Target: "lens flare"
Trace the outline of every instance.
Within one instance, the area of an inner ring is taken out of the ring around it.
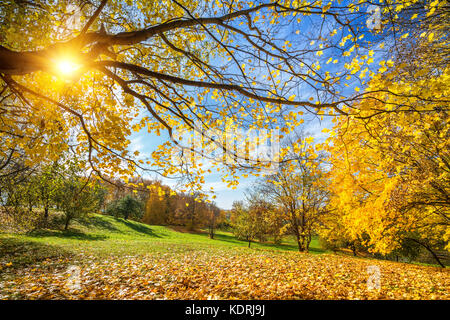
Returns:
[[[61,60],[57,63],[58,71],[65,75],[69,75],[72,74],[78,70],[80,66],[76,63],[74,61],[67,59],[63,59],[65,60]]]

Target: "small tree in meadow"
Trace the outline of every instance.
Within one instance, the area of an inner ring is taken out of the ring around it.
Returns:
[[[238,239],[248,241],[248,247],[250,248],[252,241],[256,238],[257,234],[257,230],[255,227],[255,221],[254,217],[248,209],[244,205],[242,201],[237,201],[233,203],[232,213],[233,211],[233,233]]]
[[[64,175],[58,182],[58,187],[55,198],[55,201],[59,209],[63,212],[65,217],[64,222],[64,230],[68,229],[69,224],[73,219],[82,217],[89,213],[97,210],[99,202],[98,192],[100,187],[99,185],[90,181],[88,177],[84,177],[80,166],[77,161],[70,161],[64,165]]]
[[[143,203],[130,195],[126,195],[126,196],[120,199],[109,204],[107,210],[107,214],[112,215],[116,217],[122,217],[126,220],[129,218],[139,219],[143,217],[144,208]]]

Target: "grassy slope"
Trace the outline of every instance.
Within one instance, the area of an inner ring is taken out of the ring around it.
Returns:
[[[0,233],[0,299],[46,299],[63,298],[86,299],[152,299],[156,298],[175,299],[204,299],[208,297],[246,299],[418,299],[428,298],[449,299],[450,275],[448,270],[383,261],[328,254],[299,254],[292,238],[280,245],[252,243],[252,248],[248,249],[246,242],[236,240],[230,233],[219,232],[213,241],[205,234],[196,234],[175,231],[168,227],[147,225],[106,216],[94,215],[84,223],[75,223],[70,231],[43,230],[25,235]],[[382,271],[382,290],[368,291],[366,286],[368,265],[377,264]],[[83,273],[83,290],[74,292],[67,288],[68,266],[78,265]],[[322,253],[317,241],[313,241],[310,253]]]
[[[207,248],[212,246],[221,248],[232,247],[247,247],[248,243],[234,238],[231,233],[218,231],[213,241],[206,233],[196,233],[180,232],[164,226],[151,226],[137,222],[101,215],[93,215],[84,223],[74,223],[69,231],[43,230],[30,233],[23,235],[0,233],[0,238],[5,246],[8,242],[10,247],[20,243],[26,243],[35,249],[33,253],[41,256],[44,248],[52,255],[59,251],[65,253],[92,253],[98,256],[109,255],[126,255],[143,254],[155,252],[166,252],[168,248],[172,250],[183,251]],[[291,239],[286,238],[282,244],[278,245],[267,243],[251,243],[252,249],[282,250],[297,251],[296,243]],[[310,249],[311,253],[319,253],[323,252],[319,245],[317,240],[313,240]]]

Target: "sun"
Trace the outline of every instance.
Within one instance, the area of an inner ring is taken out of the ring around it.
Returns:
[[[70,59],[62,59],[57,62],[57,67],[60,73],[64,74],[65,75],[70,75],[77,71],[80,67],[81,66],[74,61]]]

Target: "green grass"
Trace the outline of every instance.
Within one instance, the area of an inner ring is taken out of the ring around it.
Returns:
[[[11,263],[16,266],[36,263],[47,258],[65,258],[77,255],[86,255],[98,257],[116,255],[137,255],[141,254],[175,252],[181,253],[196,250],[205,250],[215,248],[221,249],[226,248],[242,248],[242,250],[298,251],[297,247],[293,238],[285,237],[283,243],[279,244],[252,242],[250,250],[247,242],[238,240],[229,232],[218,231],[214,239],[210,239],[206,232],[193,233],[176,231],[170,227],[162,226],[152,226],[133,221],[101,215],[94,214],[82,222],[74,222],[67,231],[44,229],[25,234],[0,233],[0,263]],[[310,253],[321,253],[325,251],[319,245],[315,238],[310,245]]]
[[[426,298],[434,295],[439,298],[447,298],[446,290],[435,290],[436,283],[441,283],[438,288],[445,287],[448,274],[439,269],[394,262],[382,261],[369,261],[374,259],[323,253],[316,238],[310,245],[310,254],[299,254],[293,237],[285,237],[282,244],[263,243],[253,242],[250,249],[247,242],[237,240],[231,233],[220,231],[211,240],[206,232],[191,233],[165,226],[153,226],[102,215],[92,215],[83,222],[74,222],[69,230],[48,229],[38,230],[24,234],[0,232],[0,299],[51,299],[55,298],[142,299],[179,299],[194,298],[203,299],[213,296],[248,299],[335,298],[340,299],[344,297],[351,299],[355,297],[385,299],[389,292],[391,298],[415,298],[419,292]],[[379,265],[383,272],[384,291],[372,297],[366,290],[366,267],[373,264]],[[66,288],[69,267],[77,266],[83,271],[84,291],[74,294]],[[399,279],[404,279],[399,293],[391,288],[397,288]],[[321,285],[314,290],[309,287],[312,283]],[[410,282],[414,277],[423,282]],[[411,292],[411,285],[415,286]]]

